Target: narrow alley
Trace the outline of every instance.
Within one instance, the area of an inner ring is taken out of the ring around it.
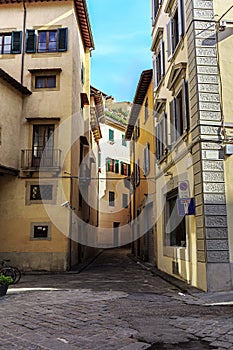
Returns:
[[[127,250],[123,249],[104,250],[96,260],[80,273],[54,274],[28,274],[23,276],[19,284],[10,287],[6,296],[0,299],[0,320],[1,324],[0,335],[1,343],[0,350],[68,349],[93,350],[104,349],[108,350],[179,349],[233,349],[233,314],[231,305],[219,306],[210,306],[205,293],[184,294],[177,288],[130,258]]]

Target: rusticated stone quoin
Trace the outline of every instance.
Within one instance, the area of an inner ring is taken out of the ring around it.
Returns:
[[[223,263],[229,263],[229,249],[227,227],[227,218],[225,188],[224,177],[224,166],[222,154],[222,147],[220,143],[222,139],[221,130],[221,115],[217,61],[216,36],[214,20],[213,0],[187,0],[187,4],[188,8],[186,16],[189,29],[187,35],[188,59],[188,66],[190,81],[189,93],[191,116],[191,125],[197,125],[192,131],[192,137],[194,141],[198,138],[208,140],[211,142],[200,142],[198,152],[193,152],[194,173],[196,181],[195,186],[195,202],[199,209],[197,210],[196,223],[198,240],[197,249],[197,258],[199,262],[216,263],[216,270]],[[192,6],[192,12],[189,11]]]

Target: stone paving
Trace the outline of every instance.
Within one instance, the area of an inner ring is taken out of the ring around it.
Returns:
[[[37,275],[24,275],[19,284],[11,287],[5,297],[0,298],[0,350],[23,350],[46,349],[67,350],[71,349],[88,350],[116,350],[197,349],[233,349],[233,310],[231,306],[210,306],[202,297],[202,293],[193,296],[181,293],[178,288],[162,279],[128,258],[127,250],[105,250],[88,268],[79,274]]]

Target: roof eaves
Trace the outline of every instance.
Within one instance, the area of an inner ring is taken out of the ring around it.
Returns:
[[[133,103],[126,132],[126,138],[127,140],[131,139],[135,123],[142,107],[143,102],[145,98],[149,85],[152,79],[153,73],[153,69],[148,69],[150,70],[144,70],[141,74],[137,87]]]
[[[13,87],[20,92],[25,95],[30,95],[33,93],[29,90],[19,82],[16,80],[1,68],[0,69],[0,77]]]

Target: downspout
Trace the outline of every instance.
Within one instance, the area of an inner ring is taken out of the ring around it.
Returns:
[[[26,14],[27,16],[25,0],[23,0],[23,7],[24,11],[23,18],[23,29],[22,46],[22,53],[21,70],[21,83],[23,86],[24,74],[24,69],[25,53],[25,46],[26,30]]]

